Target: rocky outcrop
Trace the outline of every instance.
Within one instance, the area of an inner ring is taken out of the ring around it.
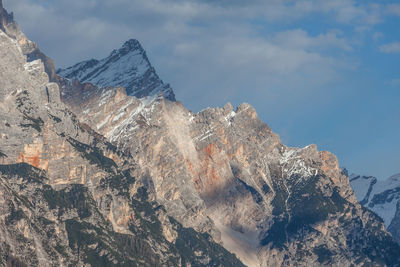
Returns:
[[[27,61],[32,62],[36,60],[41,60],[44,66],[44,69],[48,75],[50,82],[56,82],[57,77],[55,71],[54,63],[52,59],[46,56],[38,47],[35,43],[27,39],[24,33],[20,30],[18,25],[14,22],[13,17],[13,13],[9,13],[3,8],[2,1],[0,1],[0,29],[9,36],[18,42],[23,54],[27,56]]]
[[[358,203],[347,177],[342,171],[335,156],[312,145],[302,148],[291,148],[282,144],[278,135],[259,119],[253,107],[245,103],[234,109],[229,103],[222,108],[210,108],[194,114],[174,99],[172,90],[158,78],[137,41],[129,41],[105,59],[88,61],[57,73],[68,77],[56,77],[54,84],[44,59],[30,60],[29,55],[36,47],[19,30],[15,23],[10,23],[0,33],[0,207],[0,263],[5,265],[54,266],[111,266],[242,266],[241,261],[248,266],[365,266],[370,265],[399,266],[400,247],[386,230],[381,219]]]
[[[394,267],[399,261],[397,254],[399,247],[385,229],[382,221],[358,203],[347,178],[340,168],[336,157],[329,152],[319,151],[314,144],[303,148],[290,148],[281,143],[278,135],[259,119],[254,108],[247,104],[242,104],[236,110],[229,104],[221,108],[207,109],[195,114],[186,109],[178,102],[172,102],[161,97],[156,98],[148,97],[139,99],[128,96],[123,88],[106,88],[100,89],[86,85],[87,90],[76,90],[68,100],[70,107],[84,123],[90,125],[125,153],[131,154],[143,172],[143,183],[149,191],[154,193],[158,202],[165,206],[168,213],[184,225],[209,234],[231,252],[236,254],[247,266],[276,266],[285,265],[316,266],[329,264],[339,266],[345,266],[382,263]]]
[[[29,50],[32,45],[14,23],[7,25],[6,31],[0,31],[0,211],[0,265],[9,266],[228,266],[244,266],[237,258],[212,240],[210,236],[196,232],[191,228],[185,227],[167,214],[164,207],[159,204],[143,183],[143,172],[131,156],[119,150],[86,124],[81,123],[73,113],[61,102],[59,84],[51,82],[41,59],[29,61]]]
[[[8,14],[8,13],[3,7],[2,0],[0,0],[0,29],[3,31],[5,31],[5,29],[8,24],[13,22],[13,13]]]

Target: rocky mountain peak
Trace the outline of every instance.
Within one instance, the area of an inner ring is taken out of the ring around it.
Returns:
[[[130,51],[137,50],[145,52],[142,46],[138,40],[136,39],[131,39],[127,41],[123,44],[122,48],[128,49]]]
[[[0,214],[0,266],[226,266],[244,266],[237,258],[206,235],[198,233],[190,228],[186,228],[166,214],[165,209],[157,203],[140,181],[143,176],[130,155],[123,153],[87,125],[80,122],[74,114],[61,102],[58,84],[50,82],[45,70],[45,62],[40,58],[30,61],[28,47],[35,48],[15,26],[11,32],[0,30]],[[74,86],[85,92],[92,92],[91,85],[75,82]],[[127,97],[123,88],[117,88],[118,95]]]
[[[123,44],[121,48],[112,51],[108,57],[98,60],[93,59],[81,62],[67,68],[58,70],[57,73],[61,77],[72,80],[76,79],[83,83],[91,83],[99,88],[110,87],[124,87],[128,95],[138,97],[136,98],[153,97],[162,95],[167,99],[175,101],[175,96],[171,87],[160,79],[155,70],[152,66],[147,56],[145,51],[137,39],[130,39]]]
[[[30,41],[20,29],[17,23],[14,22],[13,17],[13,12],[9,13],[4,9],[1,0],[0,3],[0,29],[9,37],[17,41],[20,46],[21,50],[26,57],[28,62],[32,62],[36,60],[40,60],[43,62],[45,71],[49,78],[50,82],[56,82],[56,76],[54,64],[53,60],[45,55],[38,47],[34,42]]]
[[[400,261],[400,247],[385,229],[382,220],[359,204],[335,156],[312,145],[301,148],[288,147],[281,143],[280,138],[260,119],[252,105],[242,104],[236,110],[229,103],[222,108],[208,108],[195,114],[174,100],[172,89],[159,78],[138,42],[132,39],[103,59],[84,61],[57,73],[67,78],[57,77],[58,83],[51,83],[45,71],[46,56],[35,59],[32,53],[39,49],[14,27],[0,33],[0,212],[0,266],[24,266],[20,262],[33,266],[243,266],[242,262],[248,266],[397,266]],[[376,205],[390,200],[383,194],[374,201]],[[60,85],[63,98],[58,98]]]
[[[13,22],[13,15],[12,11],[10,14],[4,9],[3,5],[2,0],[0,0],[0,29],[4,31],[5,31],[5,29],[6,25],[12,22]]]
[[[139,41],[135,39],[131,39],[127,41],[120,47],[121,48],[112,51],[110,57],[120,58],[126,56],[131,53],[142,56],[143,62],[142,62],[147,68],[151,68],[151,65],[148,59],[145,51]]]

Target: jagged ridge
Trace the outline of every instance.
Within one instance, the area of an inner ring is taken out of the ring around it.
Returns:
[[[81,123],[60,103],[58,85],[49,83],[41,61],[26,62],[15,41],[0,32],[1,83],[1,113],[4,117],[0,125],[3,134],[0,139],[1,159],[5,169],[2,186],[18,188],[4,199],[33,194],[24,192],[24,177],[32,178],[27,183],[41,201],[47,220],[56,222],[57,227],[54,231],[69,254],[63,256],[52,250],[42,249],[41,241],[46,239],[32,226],[27,227],[23,216],[10,206],[4,205],[7,218],[12,214],[14,228],[2,228],[12,232],[9,236],[27,235],[34,253],[21,253],[20,246],[27,246],[28,241],[16,239],[3,245],[3,251],[11,251],[5,261],[19,262],[18,257],[31,256],[32,264],[46,265],[47,262],[63,264],[62,259],[75,263],[108,264],[130,264],[130,256],[143,265],[203,265],[240,265],[236,258],[214,243],[205,232],[235,253],[249,266],[293,265],[308,266],[320,266],[331,264],[346,266],[374,264],[378,265],[397,266],[399,262],[400,248],[385,230],[381,220],[358,203],[345,175],[341,172],[336,158],[328,152],[319,152],[314,144],[301,149],[285,147],[268,126],[259,120],[256,112],[249,104],[243,104],[234,110],[231,105],[194,114],[180,104],[161,97],[137,99],[127,95],[123,88],[105,88],[90,90],[90,95],[79,86],[63,88],[77,91],[70,95],[84,99],[74,106],[74,101],[68,101]],[[128,240],[127,251],[106,245],[121,245],[118,235],[131,236],[147,245],[138,247],[146,252],[139,255],[130,250],[132,239]],[[13,167],[15,163],[27,163],[37,168],[18,175]],[[43,184],[51,185],[59,193],[49,190],[50,200],[41,197]],[[34,173],[46,171],[46,182],[33,184]],[[22,211],[35,219],[36,211],[30,212],[21,204]],[[110,140],[112,145],[88,126],[93,127]],[[205,234],[199,234],[182,227],[192,227]],[[38,224],[47,232],[54,232],[44,224]],[[112,234],[104,233],[103,229],[110,229]],[[157,203],[165,204],[165,209]]]
[[[168,84],[164,84],[157,74],[155,70],[151,65],[148,59],[145,51],[137,40],[132,39],[124,43],[120,49],[112,51],[109,56],[101,60],[97,60],[93,59],[81,62],[71,67],[57,70],[57,74],[65,78],[73,80],[76,79],[83,83],[90,83],[101,88],[110,86],[117,87],[121,86],[125,88],[128,95],[140,98],[162,94],[166,98],[175,101],[175,96],[171,88]]]
[[[76,117],[60,100],[60,94],[58,84],[50,82],[41,59],[28,61],[22,45],[32,45],[18,29],[16,23],[5,25],[6,32],[0,31],[0,193],[0,208],[3,215],[0,219],[0,264],[7,266],[80,266],[89,264],[93,266],[179,266],[191,264],[195,266],[243,266],[236,257],[214,242],[209,236],[184,227],[166,214],[165,209],[157,203],[141,182],[142,173],[130,155],[120,151],[87,125],[80,123]]]

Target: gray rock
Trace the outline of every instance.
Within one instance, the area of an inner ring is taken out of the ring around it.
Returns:
[[[0,212],[0,265],[5,266],[208,266],[244,266],[235,256],[213,241],[210,237],[183,226],[167,214],[164,207],[154,201],[155,197],[148,192],[142,181],[144,172],[129,154],[120,151],[103,137],[84,124],[61,102],[59,84],[50,82],[43,57],[29,62],[29,47],[33,43],[27,40],[14,22],[9,22],[0,33]],[[4,11],[0,3],[0,15],[4,16]]]
[[[75,89],[68,99],[69,106],[77,115],[81,121],[93,127],[121,150],[133,157],[142,171],[142,183],[156,196],[156,200],[165,206],[167,213],[187,227],[192,227],[201,232],[207,232],[249,266],[275,266],[282,265],[321,266],[325,265],[346,266],[384,263],[389,266],[395,266],[399,261],[398,255],[399,247],[386,231],[382,221],[376,215],[365,209],[358,203],[347,176],[342,171],[335,156],[328,152],[318,150],[314,144],[303,148],[291,148],[282,144],[278,135],[259,119],[255,110],[248,104],[242,104],[235,111],[229,103],[222,108],[208,108],[195,115],[180,104],[161,97],[140,99],[126,95],[123,88],[97,88],[93,86],[87,91]]]

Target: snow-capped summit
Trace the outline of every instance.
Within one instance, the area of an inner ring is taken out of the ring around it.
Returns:
[[[76,79],[83,83],[91,83],[101,88],[110,86],[115,87],[124,87],[128,95],[134,96],[140,98],[157,95],[161,93],[169,100],[175,101],[175,96],[172,89],[169,84],[165,84],[159,77],[149,61],[145,51],[138,40],[132,39],[124,43],[122,47],[117,50],[113,50],[108,57],[100,60],[93,59],[81,62],[65,69],[59,69],[57,72],[58,75],[68,79]]]

